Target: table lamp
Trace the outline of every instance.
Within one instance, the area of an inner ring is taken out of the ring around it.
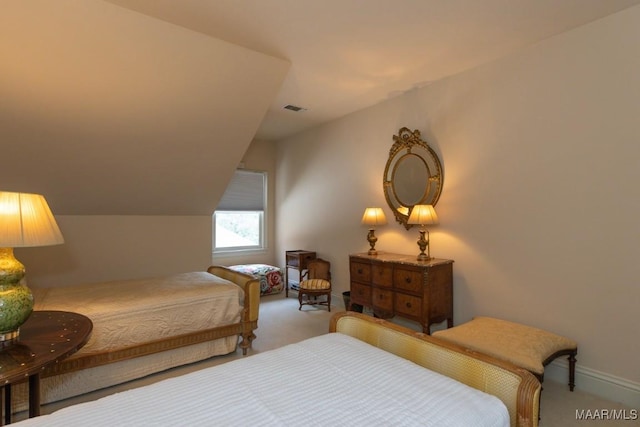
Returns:
[[[420,233],[420,237],[417,243],[421,251],[417,258],[420,261],[426,261],[431,259],[430,255],[429,236],[429,232],[424,226],[438,224],[438,218],[434,208],[432,205],[415,205],[412,210],[407,223],[421,226]],[[427,252],[425,255],[425,248]],[[426,238],[424,237],[426,232]]]
[[[43,195],[22,193],[0,192],[0,347],[8,346],[19,337],[19,328],[27,319],[31,313],[33,306],[33,296],[26,284],[24,265],[14,257],[13,248],[18,247],[31,247],[61,244],[65,241]]]
[[[363,225],[369,226],[369,231],[367,237],[367,239],[370,245],[370,249],[368,252],[369,255],[377,255],[377,251],[375,249],[375,245],[378,239],[375,235],[374,231],[376,226],[388,224],[382,208],[367,207],[365,211],[361,221]]]

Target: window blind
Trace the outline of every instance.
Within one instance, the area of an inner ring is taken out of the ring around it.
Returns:
[[[227,211],[263,211],[265,202],[265,184],[266,176],[264,172],[256,172],[252,171],[236,170],[216,210]]]

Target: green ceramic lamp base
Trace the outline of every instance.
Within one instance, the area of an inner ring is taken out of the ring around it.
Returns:
[[[5,347],[9,345],[17,339],[19,334],[19,328],[27,319],[32,311],[34,302],[32,293],[26,285],[24,278],[25,274],[25,267],[14,257],[12,248],[0,248],[0,347]]]

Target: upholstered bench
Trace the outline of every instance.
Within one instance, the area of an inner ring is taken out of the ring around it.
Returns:
[[[281,269],[277,267],[265,264],[244,264],[242,265],[236,265],[228,266],[228,268],[238,272],[250,275],[259,280],[260,286],[260,296],[280,293],[284,288],[284,282]]]
[[[445,330],[437,331],[432,334],[438,338],[452,342],[464,347],[507,361],[532,373],[542,382],[544,378],[544,367],[556,358],[568,354],[569,366],[569,387],[572,392],[575,384],[575,366],[577,350],[577,343],[572,340],[547,331],[516,323],[488,317],[477,317],[468,322]]]

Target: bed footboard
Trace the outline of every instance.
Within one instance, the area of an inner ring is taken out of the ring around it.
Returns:
[[[433,371],[440,373],[479,390],[492,394],[502,400],[508,409],[512,427],[534,427],[538,425],[539,401],[541,386],[538,380],[528,371],[490,357],[427,335],[376,318],[353,312],[342,312],[333,316],[330,326],[330,332],[339,332],[349,335],[411,361]]]
[[[242,349],[243,355],[247,355],[247,350],[251,348],[252,342],[256,337],[253,331],[258,327],[259,308],[260,298],[260,287],[259,280],[249,275],[232,270],[224,266],[210,266],[207,271],[212,274],[230,281],[243,288],[245,295],[243,312],[241,321],[242,327],[240,347]]]

